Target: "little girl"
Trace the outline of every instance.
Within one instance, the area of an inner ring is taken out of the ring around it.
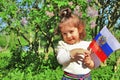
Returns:
[[[60,14],[61,16],[61,20],[59,24],[59,30],[61,33],[61,35],[63,39],[63,41],[59,41],[57,48],[57,59],[60,65],[61,64],[63,66],[64,76],[63,74],[62,80],[91,80],[90,73],[91,69],[95,68],[94,67],[94,62],[91,57],[90,55],[91,53],[92,52],[88,51],[88,47],[90,43],[91,42],[85,41],[83,39],[85,36],[85,25],[83,21],[79,19],[79,17],[74,14],[72,14],[71,10],[68,8],[64,9],[63,9]]]

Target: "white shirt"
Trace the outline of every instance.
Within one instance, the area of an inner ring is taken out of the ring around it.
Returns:
[[[63,70],[69,73],[76,74],[86,74],[90,72],[92,70],[90,69],[86,66],[84,64],[83,65],[81,61],[79,61],[79,65],[77,62],[69,62],[71,58],[69,52],[69,51],[73,49],[78,48],[86,49],[86,51],[90,43],[91,42],[86,41],[81,41],[78,43],[72,45],[68,44],[63,41],[59,41],[57,48],[57,59],[60,64],[63,65]]]

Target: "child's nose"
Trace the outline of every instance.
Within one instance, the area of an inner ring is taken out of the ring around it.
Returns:
[[[67,35],[67,38],[70,38],[71,36],[71,34],[69,32]]]

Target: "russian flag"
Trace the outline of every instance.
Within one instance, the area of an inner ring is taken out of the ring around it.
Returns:
[[[98,60],[99,58],[101,62],[103,62],[108,58],[110,54],[118,49],[120,49],[120,43],[118,41],[107,28],[106,26],[104,27],[103,28],[92,41],[89,46],[89,47],[95,54],[98,58]]]

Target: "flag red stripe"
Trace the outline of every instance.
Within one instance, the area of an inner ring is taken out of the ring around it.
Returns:
[[[93,40],[89,46],[92,50],[99,58],[103,63],[107,58],[107,56],[103,51],[95,40]]]

